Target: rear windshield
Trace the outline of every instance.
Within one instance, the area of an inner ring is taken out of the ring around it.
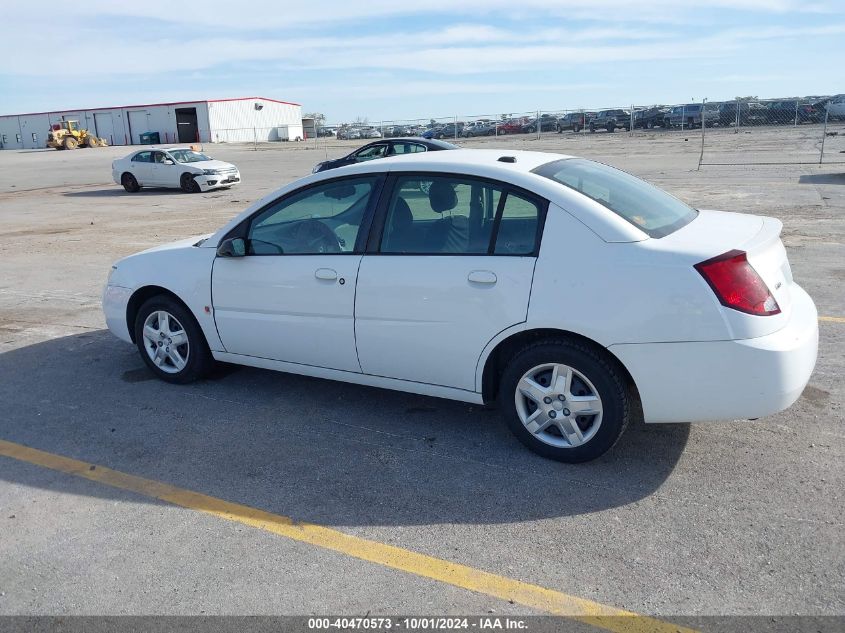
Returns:
[[[698,212],[662,190],[634,176],[603,164],[584,159],[562,159],[536,167],[533,172],[573,189],[606,207],[653,238],[658,238],[668,235],[689,223],[697,216]]]

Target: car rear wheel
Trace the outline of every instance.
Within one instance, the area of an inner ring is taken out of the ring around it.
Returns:
[[[64,148],[70,150],[78,148],[78,141],[74,137],[68,136],[64,139],[63,144]]]
[[[542,456],[559,461],[573,463],[588,461],[601,456],[617,442],[629,421],[630,399],[621,370],[601,352],[584,343],[565,339],[534,343],[525,347],[514,356],[503,372],[500,392],[510,429],[525,446]]]
[[[132,174],[128,173],[124,173],[121,178],[121,183],[124,188],[127,192],[134,193],[140,190],[140,187],[136,179]]]
[[[213,359],[201,330],[193,315],[177,301],[165,294],[148,299],[141,307],[136,316],[134,327],[136,344],[143,360],[156,376],[165,381],[174,383],[183,384],[197,380],[208,373],[213,365]]]

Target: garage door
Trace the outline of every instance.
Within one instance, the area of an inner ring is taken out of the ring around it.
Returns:
[[[140,144],[140,135],[148,131],[147,112],[146,110],[139,111],[128,111],[130,132],[131,144]]]
[[[109,145],[114,145],[116,140],[114,134],[113,118],[111,113],[94,113],[94,120],[95,134],[99,137],[105,139]],[[121,141],[124,139],[118,139]]]

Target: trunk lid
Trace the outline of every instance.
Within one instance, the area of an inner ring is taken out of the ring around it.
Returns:
[[[791,311],[793,278],[785,249],[780,238],[783,223],[775,218],[736,213],[706,210],[701,210],[697,218],[677,231],[659,240],[661,247],[689,256],[694,264],[717,256],[732,250],[746,251],[748,261],[765,283],[777,302],[781,313],[769,316],[750,315],[722,306],[725,318],[735,338],[751,338],[771,333],[786,325]],[[708,292],[713,292],[704,282]]]

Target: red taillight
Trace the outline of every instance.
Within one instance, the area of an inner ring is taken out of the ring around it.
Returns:
[[[780,313],[779,305],[763,280],[748,261],[745,251],[734,250],[695,265],[696,270],[703,276],[713,290],[719,300],[724,306],[753,315],[766,316]]]

